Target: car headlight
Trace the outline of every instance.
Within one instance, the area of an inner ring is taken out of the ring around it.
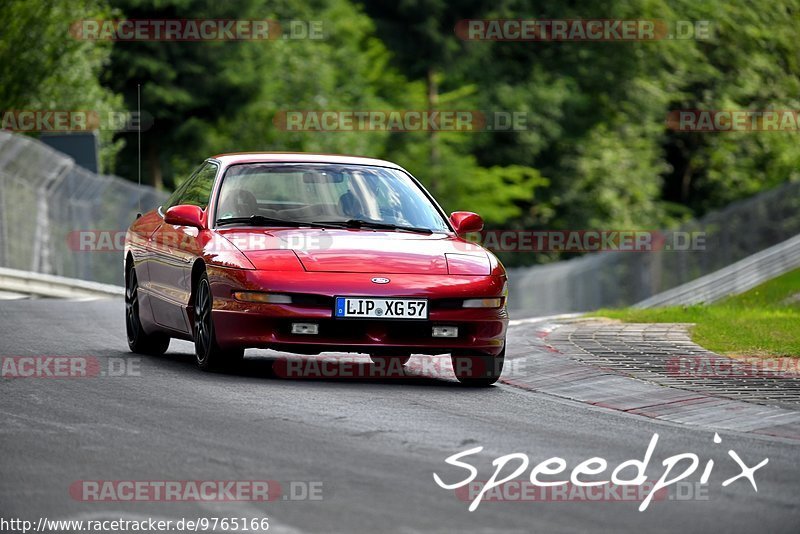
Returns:
[[[502,307],[503,297],[493,297],[495,298],[472,299],[467,299],[463,301],[462,308],[497,308]]]
[[[240,301],[247,302],[279,304],[292,304],[292,295],[260,292],[247,291],[233,292],[233,298]]]

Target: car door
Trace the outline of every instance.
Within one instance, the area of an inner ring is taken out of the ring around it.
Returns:
[[[150,244],[154,260],[150,263],[150,274],[151,290],[155,298],[151,304],[155,321],[162,326],[185,333],[191,332],[191,326],[186,318],[185,309],[189,302],[191,289],[190,285],[191,267],[200,252],[196,239],[200,230],[192,227],[168,224],[162,220],[160,227],[152,234]],[[170,200],[170,203],[162,208],[162,218],[165,211],[175,205],[196,205],[205,210],[208,206],[210,195],[219,165],[214,162],[206,162],[187,180]]]

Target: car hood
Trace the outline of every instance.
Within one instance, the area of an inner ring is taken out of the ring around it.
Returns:
[[[453,274],[452,269],[448,270],[448,258],[451,264],[472,265],[473,272],[460,274],[490,274],[490,263],[487,254],[482,248],[448,234],[436,234],[426,235],[403,232],[379,231],[360,229],[250,229],[231,228],[217,230],[220,234],[233,243],[255,266],[269,258],[271,251],[292,249],[306,271],[319,272],[383,273],[388,274]]]

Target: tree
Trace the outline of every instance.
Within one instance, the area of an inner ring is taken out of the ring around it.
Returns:
[[[207,156],[194,148],[202,144],[205,137],[214,134],[216,121],[231,115],[253,100],[259,89],[261,56],[265,45],[263,41],[121,41],[115,43],[111,66],[103,80],[108,86],[124,95],[129,109],[137,109],[137,84],[141,84],[142,110],[153,116],[153,126],[142,135],[142,150],[148,182],[162,188],[165,174],[172,176],[175,154],[181,160],[191,159],[195,166]],[[266,1],[256,0],[212,3],[200,0],[113,0],[113,4],[128,19],[266,19],[271,16]],[[124,173],[132,175],[137,163],[136,147],[130,145],[121,156],[120,167]]]
[[[102,86],[99,81],[100,72],[107,63],[111,50],[111,43],[80,40],[70,36],[70,24],[77,20],[107,17],[113,14],[106,1],[100,0],[7,0],[0,4],[0,19],[3,29],[0,39],[0,110],[7,111],[31,110],[93,111],[101,118],[107,118],[110,111],[122,111],[122,99],[111,90]],[[123,141],[113,142],[113,131],[104,128],[99,131],[101,149],[100,154],[101,168],[107,172],[112,171],[116,155]]]

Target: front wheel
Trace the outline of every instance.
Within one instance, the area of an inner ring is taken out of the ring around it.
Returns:
[[[461,354],[453,353],[451,357],[454,373],[461,384],[472,387],[486,387],[492,385],[500,378],[503,369],[505,353],[505,347],[502,352],[496,356],[471,354]]]
[[[243,358],[244,348],[224,350],[217,345],[212,316],[213,299],[207,274],[203,273],[199,280],[195,291],[194,310],[194,338],[196,362],[199,368],[205,371],[214,371],[232,367],[241,362]]]
[[[165,353],[170,343],[170,337],[161,333],[147,334],[142,327],[139,315],[139,294],[138,281],[134,267],[130,266],[127,273],[126,280],[125,302],[126,310],[126,330],[129,349],[135,353],[151,355],[161,355]]]

